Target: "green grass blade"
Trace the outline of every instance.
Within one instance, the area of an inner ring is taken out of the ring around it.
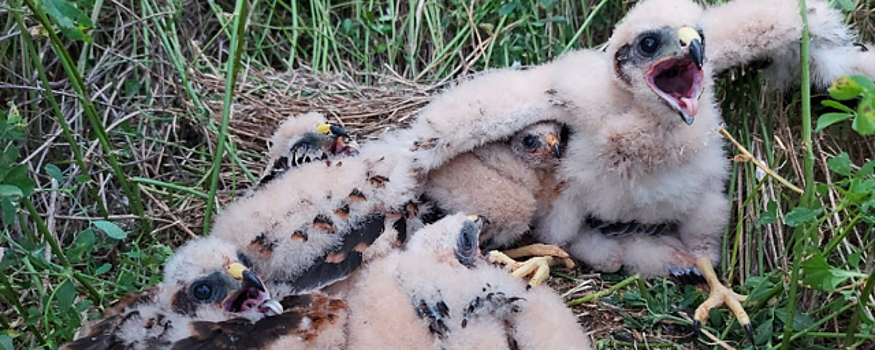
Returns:
[[[34,13],[48,35],[70,81],[78,96],[91,127],[100,143],[103,151],[106,155],[110,166],[125,194],[129,198],[131,209],[139,219],[141,233],[148,233],[150,229],[150,222],[146,220],[143,207],[138,188],[134,187],[128,182],[126,174],[119,163],[118,158],[111,145],[106,131],[99,117],[96,109],[89,95],[82,77],[73,65],[74,61],[55,31],[46,14],[31,0],[23,0],[25,5]]]
[[[231,49],[229,57],[226,63],[226,69],[225,92],[223,102],[222,118],[212,164],[210,184],[204,220],[204,235],[208,235],[210,230],[211,220],[215,207],[215,198],[218,186],[219,178],[225,147],[225,142],[227,138],[234,89],[236,84],[237,76],[240,66],[245,36],[248,5],[248,0],[236,0],[234,16],[235,16],[233,33],[231,37]]]

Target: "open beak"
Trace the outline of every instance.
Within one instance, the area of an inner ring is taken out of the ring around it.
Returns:
[[[693,27],[683,27],[678,32],[678,45],[677,55],[661,59],[652,65],[646,75],[648,85],[674,109],[678,112],[686,124],[692,124],[698,111],[698,102],[703,90],[704,73],[702,68],[704,63],[704,45],[702,37]]]
[[[336,155],[354,155],[358,153],[358,145],[343,128],[335,125],[327,124],[322,124],[317,127],[317,131],[324,134],[334,136],[334,141],[331,147],[331,151]]]
[[[354,155],[358,154],[359,145],[355,141],[343,136],[337,136],[334,141],[331,151],[336,155]]]
[[[281,314],[283,312],[283,308],[279,302],[270,298],[269,292],[260,279],[246,267],[238,263],[231,263],[227,269],[227,273],[236,280],[240,281],[241,285],[240,289],[224,300],[222,304],[225,310],[231,312],[238,313],[254,311],[270,316]]]
[[[546,142],[550,148],[552,152],[553,158],[561,158],[560,140],[558,136],[552,133],[548,133],[546,137]]]

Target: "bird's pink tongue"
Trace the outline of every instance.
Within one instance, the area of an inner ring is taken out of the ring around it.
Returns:
[[[691,116],[696,116],[698,109],[698,100],[693,97],[680,97],[678,99],[680,107],[686,109],[688,114]]]

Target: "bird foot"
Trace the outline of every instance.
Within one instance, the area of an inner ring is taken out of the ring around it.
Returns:
[[[754,343],[753,330],[750,319],[748,315],[740,303],[746,300],[747,296],[736,293],[729,288],[723,285],[718,279],[709,259],[705,258],[699,258],[696,263],[697,267],[707,282],[710,288],[710,293],[708,298],[695,310],[694,317],[694,328],[698,331],[702,323],[708,322],[709,316],[709,311],[714,308],[725,304],[733,313],[741,326],[744,328],[748,338],[752,344]]]
[[[528,288],[540,285],[548,278],[551,266],[556,266],[563,265],[568,268],[575,267],[574,263],[566,252],[560,248],[554,245],[534,244],[527,246],[510,250],[505,252],[495,251],[490,251],[487,258],[491,263],[495,263],[503,265],[509,268],[513,277],[522,279],[522,278],[531,276],[528,283]],[[535,256],[523,262],[519,262],[513,259],[526,256]]]

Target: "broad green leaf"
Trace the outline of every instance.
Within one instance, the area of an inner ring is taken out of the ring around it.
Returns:
[[[17,199],[22,197],[23,193],[21,189],[16,186],[3,184],[0,184],[0,197],[7,198],[13,198]]]
[[[875,134],[875,97],[870,96],[862,101],[858,107],[858,111],[857,115],[854,119],[852,126],[852,128],[860,134],[865,136]]]
[[[83,29],[92,28],[93,24],[88,16],[80,10],[72,3],[65,0],[42,0],[42,9],[53,18],[59,26],[62,33],[69,38],[73,40],[80,40],[88,42],[93,42],[93,40]]]
[[[4,179],[4,183],[18,187],[21,191],[23,196],[28,197],[34,193],[35,183],[29,176],[27,169],[25,165],[17,165],[6,175]]]
[[[859,268],[859,263],[861,262],[862,258],[862,251],[857,251],[848,255],[847,262],[848,266],[855,268]]]
[[[863,90],[854,80],[847,76],[842,76],[836,80],[828,90],[829,93],[832,98],[840,101],[853,99],[859,96]]]
[[[837,187],[836,190],[840,192],[848,201],[854,204],[859,204],[864,203],[869,200],[873,193],[875,193],[875,180],[869,179],[852,178],[847,189],[841,187]]]
[[[93,228],[87,228],[76,236],[75,243],[73,247],[65,250],[65,254],[72,263],[83,261],[82,256],[86,251],[90,251],[94,247],[95,239]]]
[[[853,12],[856,8],[856,7],[853,1],[849,0],[834,0],[836,1],[830,3],[834,6],[834,7],[845,12]]]
[[[76,291],[69,279],[63,282],[58,288],[55,293],[56,298],[58,305],[58,307],[61,312],[65,312],[71,308],[76,295]]]
[[[510,14],[516,9],[517,5],[517,4],[514,0],[503,5],[499,8],[498,14],[501,16],[506,16]]]
[[[867,162],[862,166],[860,168],[855,174],[855,178],[861,178],[868,177],[874,174],[875,172],[875,160],[871,160]]]
[[[831,100],[824,100],[820,102],[824,106],[831,107],[847,113],[854,113],[856,112],[852,109],[844,105],[839,102]]]
[[[2,220],[4,228],[13,223],[15,219],[16,207],[10,199],[3,196],[0,200],[0,212],[2,212]]]
[[[804,275],[803,283],[816,290],[825,291],[833,291],[848,279],[852,277],[865,277],[866,275],[861,273],[839,269],[831,266],[826,260],[824,256],[819,253],[814,253],[809,258],[802,262],[802,267]]]
[[[93,38],[85,32],[78,27],[66,28],[61,27],[60,30],[61,33],[68,38],[75,41],[83,41],[89,43],[93,43]]]
[[[766,211],[761,212],[758,220],[756,225],[762,225],[771,224],[777,221],[777,204],[773,201],[769,201],[766,206]]]
[[[82,247],[86,249],[91,249],[95,242],[95,237],[93,229],[87,228],[81,232],[75,239],[75,243],[77,247]]]
[[[557,0],[540,0],[539,2],[542,7],[547,11],[550,11],[556,7],[556,5],[560,2]]]
[[[15,350],[13,347],[13,339],[7,335],[0,335],[0,350]]]
[[[17,161],[20,155],[19,149],[14,145],[9,145],[7,147],[3,153],[3,156],[2,161],[11,164]]]
[[[875,83],[867,77],[859,75],[854,75],[849,78],[863,90],[871,94],[875,94]]]
[[[96,275],[101,275],[107,272],[111,269],[112,265],[108,263],[104,263],[104,264],[97,268],[94,273]]]
[[[764,321],[759,322],[760,324],[756,327],[754,339],[755,344],[760,346],[765,344],[771,339],[773,330],[773,319],[769,319]]]
[[[854,116],[853,114],[843,113],[825,113],[819,117],[817,121],[817,125],[814,132],[819,132],[831,125],[853,118]]]
[[[344,33],[348,34],[352,32],[353,27],[353,23],[352,22],[349,18],[346,18],[341,21],[341,26],[343,33]]]
[[[115,224],[111,222],[105,221],[95,221],[94,224],[97,227],[102,231],[109,237],[113,239],[119,240],[123,240],[127,237],[127,233]]]
[[[792,327],[795,332],[799,332],[805,329],[813,324],[814,322],[813,318],[809,315],[800,313],[797,311],[794,316],[793,321]],[[775,315],[781,322],[786,324],[787,318],[786,308],[779,308],[775,310]]]
[[[47,164],[45,167],[46,172],[54,179],[60,183],[64,182],[63,181],[63,174],[59,167],[53,164]]]
[[[808,222],[812,222],[816,220],[818,215],[821,213],[822,209],[816,209],[816,210],[803,207],[796,207],[790,212],[785,216],[785,222],[788,226],[792,227],[796,227]]]
[[[88,298],[77,303],[76,304],[74,308],[77,313],[81,313],[87,310],[91,307],[92,303]]]
[[[77,183],[80,184],[85,184],[89,182],[90,181],[90,177],[87,175],[77,175],[75,178]]]
[[[92,28],[93,24],[88,16],[71,3],[65,0],[42,0],[43,10],[53,17],[62,28],[77,28],[76,22],[86,28]]]
[[[827,162],[829,169],[838,174],[845,176],[851,176],[851,163],[848,154],[845,152],[840,153],[840,154],[829,159]]]

